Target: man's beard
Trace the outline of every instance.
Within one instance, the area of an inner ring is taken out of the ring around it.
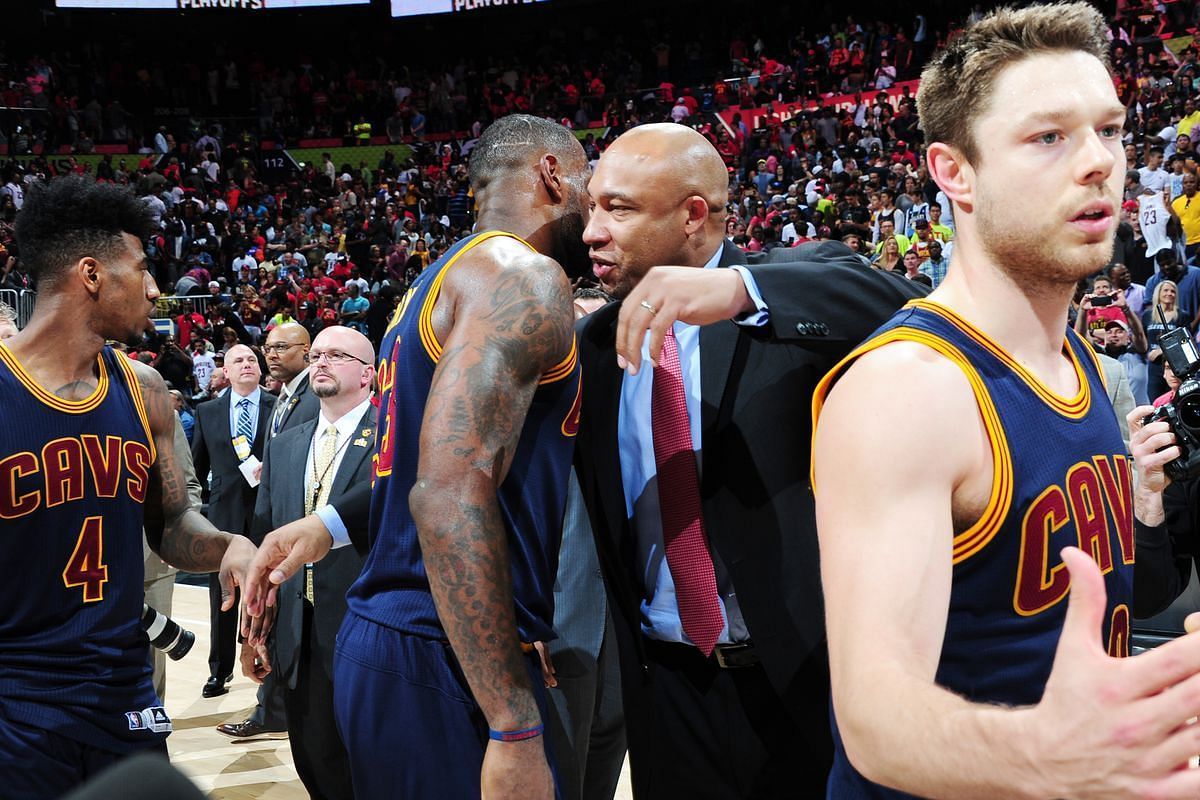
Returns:
[[[1115,244],[1115,236],[1106,242],[1063,247],[1055,244],[1055,234],[1070,223],[1055,221],[1032,227],[1017,213],[1012,212],[1010,217],[996,211],[1009,208],[1002,201],[993,199],[981,190],[975,215],[978,221],[980,242],[991,260],[1018,285],[1028,291],[1045,289],[1054,290],[1069,286],[1099,271],[1111,260]]]
[[[325,383],[315,384],[311,387],[314,394],[319,398],[324,399],[336,396],[340,392],[341,386],[339,380],[332,376],[326,376],[332,383]]]

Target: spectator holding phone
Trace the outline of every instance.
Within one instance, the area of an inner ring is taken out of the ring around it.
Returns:
[[[1075,324],[1076,331],[1094,346],[1103,349],[1107,343],[1106,327],[1110,321],[1125,322],[1134,341],[1143,340],[1145,335],[1139,318],[1130,311],[1122,289],[1114,290],[1112,282],[1107,276],[1101,275],[1093,279],[1092,290],[1081,299],[1080,312],[1076,317]]]

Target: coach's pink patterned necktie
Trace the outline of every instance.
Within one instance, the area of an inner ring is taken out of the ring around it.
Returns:
[[[693,447],[677,345],[673,329],[668,329],[658,366],[654,370],[651,405],[653,438],[666,558],[673,578],[683,630],[699,650],[707,656],[711,655],[723,627],[713,564],[702,519],[697,463]]]

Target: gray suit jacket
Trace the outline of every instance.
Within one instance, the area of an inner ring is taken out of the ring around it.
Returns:
[[[252,530],[255,538],[304,516],[304,467],[317,425],[315,418],[280,433],[268,443]],[[361,572],[364,559],[352,546],[330,551],[327,557],[314,565],[313,647],[317,648],[331,681],[334,644],[346,610],[345,592]],[[271,653],[274,672],[290,688],[295,689],[303,633],[304,575],[302,570],[279,587],[278,614],[272,634]],[[359,422],[359,431],[345,451],[331,487],[330,502],[342,496],[350,487],[370,480],[377,411],[371,406]],[[366,442],[356,446],[355,441]]]
[[[574,469],[570,471],[557,575],[554,587],[554,629],[559,637],[548,644],[557,666],[566,659],[578,658],[586,664],[594,664],[598,657],[605,629],[606,595],[594,538],[576,474]]]

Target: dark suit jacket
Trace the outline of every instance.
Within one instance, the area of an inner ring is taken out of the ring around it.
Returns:
[[[309,378],[307,374],[299,384],[295,393],[287,402],[287,407],[282,411],[283,417],[278,434],[309,421],[317,418],[320,412],[320,401],[311,390]],[[272,437],[269,430],[268,437]]]
[[[262,491],[258,494],[252,531],[259,539],[272,530],[302,517],[304,513],[304,469],[317,423],[315,418],[280,433],[269,442],[262,475]],[[354,548],[344,547],[332,551],[314,566],[313,646],[318,648],[331,681],[334,643],[347,608],[344,594],[362,570],[363,559]],[[302,639],[304,575],[302,569],[279,588],[278,612],[273,635],[273,665],[276,675],[286,681],[289,688],[295,689]],[[352,485],[369,484],[377,411],[371,406],[359,423],[359,433],[348,444],[330,490],[331,501],[341,497]],[[365,440],[366,445],[354,445],[355,440]]]
[[[725,320],[700,330],[701,392],[701,507],[710,541],[728,570],[748,629],[771,683],[789,710],[811,705],[813,691],[829,692],[799,678],[805,660],[825,645],[813,492],[810,487],[811,399],[816,384],[831,367],[908,300],[927,290],[898,276],[869,269],[841,243],[828,242],[792,250],[801,263],[752,265],[748,267],[768,306],[771,321],[763,328],[748,328]],[[618,635],[630,747],[639,730],[638,715],[652,712],[643,677],[647,672],[638,607],[645,593],[622,486],[617,431],[622,372],[615,363],[614,343],[619,304],[614,302],[581,321],[578,331],[580,360],[583,366],[583,412],[574,460],[595,536]],[[726,242],[719,267],[744,261],[737,248]]]
[[[251,488],[238,469],[239,462],[231,441],[229,419],[231,398],[233,393],[231,388],[223,396],[197,406],[192,451],[196,474],[203,485],[211,468],[207,516],[214,526],[228,532],[242,534],[249,533],[258,488]],[[260,404],[252,454],[261,460],[276,398],[263,390],[260,394]]]

